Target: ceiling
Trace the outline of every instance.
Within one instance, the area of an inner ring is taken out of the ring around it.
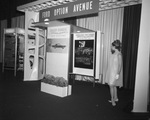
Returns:
[[[39,11],[43,9],[49,8],[55,6],[62,5],[60,4],[65,4],[71,2],[78,1],[76,0],[38,0],[34,2],[33,2],[23,5],[17,7],[17,10],[20,11],[25,12],[26,10],[31,11],[35,11],[35,12]]]
[[[26,11],[32,11],[37,12],[43,9],[49,8],[51,7],[60,5],[69,3],[70,2],[74,2],[79,0],[37,0],[37,1],[25,4],[25,5],[18,6],[17,9],[19,11],[25,12]],[[116,8],[121,7],[133,5],[137,4],[141,4],[142,2],[142,0],[99,0],[99,10],[104,10]]]

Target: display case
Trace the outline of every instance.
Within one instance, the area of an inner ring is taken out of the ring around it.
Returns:
[[[15,77],[18,70],[19,70],[23,71],[24,69],[24,29],[20,28],[6,28],[8,29],[4,29],[3,44],[3,58],[2,71],[4,72],[6,70],[12,70],[14,71],[14,75]]]

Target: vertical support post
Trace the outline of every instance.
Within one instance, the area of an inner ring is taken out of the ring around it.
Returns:
[[[2,59],[3,57],[2,62],[2,72],[4,72],[4,63],[5,51],[5,30],[4,28],[3,39],[3,55]]]
[[[16,76],[17,66],[17,43],[18,45],[17,38],[17,34],[16,29],[14,34],[15,36],[15,58],[14,71],[14,76]]]
[[[138,53],[137,59],[136,76],[135,84],[134,97],[134,101],[133,108],[132,112],[147,112],[148,103],[148,99],[149,75],[149,56],[150,38],[150,14],[149,16],[150,10],[150,1],[148,0],[143,0],[142,3],[141,19],[140,28],[139,38]]]

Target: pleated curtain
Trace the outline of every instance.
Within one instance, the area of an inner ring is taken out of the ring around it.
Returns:
[[[25,28],[25,16],[24,15],[20,16],[11,18],[11,28],[17,28],[15,27],[21,28]],[[8,25],[7,20],[1,20],[0,23],[0,62],[2,62],[2,57],[3,59],[2,55],[3,53],[2,54],[3,48],[3,40],[4,28],[7,28],[7,23]]]
[[[4,32],[4,28],[7,28],[7,20],[1,20],[0,23],[0,63],[2,63],[3,53],[2,54],[3,50],[3,40]]]
[[[25,26],[25,16],[23,15],[21,16],[19,16],[11,18],[11,28],[23,28],[24,30]]]
[[[92,30],[97,31],[101,31],[103,37],[102,38],[102,48],[100,52],[104,54],[100,54],[100,58],[102,58],[100,62],[101,63],[102,63],[100,70],[101,75],[102,73],[103,78],[99,81],[104,84],[105,83],[105,79],[107,67],[109,62],[110,54],[110,47],[113,40],[120,39],[118,40],[122,41],[122,36],[123,20],[124,8],[116,8],[118,9],[114,9],[102,11],[101,10],[98,14],[98,16],[83,18],[81,18],[77,19],[77,26],[78,26]]]

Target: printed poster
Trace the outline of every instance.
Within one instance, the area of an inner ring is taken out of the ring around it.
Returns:
[[[78,33],[74,34],[74,40],[73,57],[73,72],[77,74],[80,74],[92,76],[94,75],[94,66],[95,50],[95,33],[93,32],[91,33]]]
[[[70,29],[69,28],[71,27],[65,26],[60,26],[58,27],[52,27],[48,28],[48,37],[46,45],[46,52],[55,53],[67,53],[68,51],[69,43],[69,39],[68,41],[70,33]]]

